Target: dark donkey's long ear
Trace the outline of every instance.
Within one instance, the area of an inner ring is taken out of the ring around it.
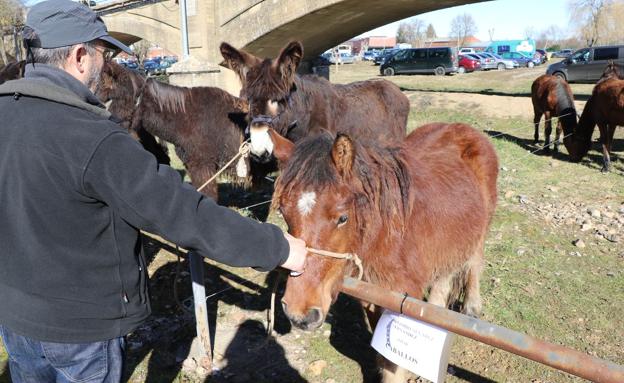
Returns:
[[[349,136],[339,133],[334,142],[331,153],[333,161],[340,175],[344,177],[351,173],[355,155],[355,148]]]
[[[225,61],[226,66],[237,73],[243,85],[245,84],[246,79],[246,75],[250,67],[254,66],[261,62],[259,58],[247,52],[237,49],[225,42],[222,42],[220,46],[220,51]]]
[[[284,137],[280,135],[271,128],[269,128],[268,133],[273,143],[274,147],[273,151],[273,155],[277,158],[280,169],[284,167],[284,166],[290,158],[294,150],[295,145],[291,141]]]
[[[303,57],[303,45],[297,41],[292,41],[283,48],[274,63],[274,65],[283,78],[290,82],[294,81],[296,70]]]

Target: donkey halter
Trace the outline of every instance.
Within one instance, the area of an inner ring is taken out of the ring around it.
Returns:
[[[250,127],[255,124],[263,124],[275,129],[275,125],[277,121],[279,121],[282,115],[285,111],[285,109],[281,111],[281,112],[274,116],[261,114],[262,115],[252,116],[251,121],[245,130],[245,135],[248,136],[250,135]],[[289,131],[297,125],[298,121],[299,120],[295,119],[287,126],[286,133],[287,135]],[[291,93],[288,93],[285,99],[289,107],[292,107],[292,100]],[[251,111],[251,102],[249,102],[250,106]]]
[[[339,253],[323,250],[306,247],[306,250],[311,253],[322,256],[334,258],[339,259],[344,259],[348,261],[353,261],[358,269],[358,280],[361,280],[363,276],[363,267],[362,262],[358,255],[354,253]],[[289,274],[293,277],[297,277],[303,273],[294,272],[294,271]]]

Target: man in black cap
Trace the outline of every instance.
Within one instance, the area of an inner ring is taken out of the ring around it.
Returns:
[[[3,119],[0,134],[0,334],[9,355],[9,365],[13,382],[119,382],[122,373],[124,336],[138,326],[150,313],[146,273],[139,230],[143,229],[160,235],[202,255],[229,265],[270,270],[278,266],[299,272],[303,270],[306,253],[304,242],[285,234],[276,226],[256,222],[218,205],[183,182],[175,170],[161,165],[115,122],[93,94],[104,62],[116,48],[131,53],[130,49],[109,35],[102,20],[84,5],[68,0],[51,0],[34,5],[28,14],[24,35],[29,61],[24,78],[0,85],[0,114]]]

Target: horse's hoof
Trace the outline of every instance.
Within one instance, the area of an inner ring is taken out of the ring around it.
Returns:
[[[467,304],[464,308],[463,306],[462,312],[463,314],[477,319],[481,317],[482,312],[482,308],[480,304]]]
[[[608,173],[610,172],[610,168],[608,167],[603,166],[601,170],[601,173]]]

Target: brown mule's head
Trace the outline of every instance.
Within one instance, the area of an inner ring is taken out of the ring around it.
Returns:
[[[291,42],[284,47],[275,59],[261,59],[249,53],[239,50],[224,42],[220,45],[220,50],[227,66],[236,72],[242,84],[241,97],[246,99],[249,103],[249,132],[251,140],[251,153],[259,162],[269,162],[273,156],[273,147],[268,134],[268,128],[272,128],[282,136],[286,136],[289,130],[296,122],[292,110],[291,93],[295,91],[295,84],[296,70],[303,57],[303,47],[300,42]]]

